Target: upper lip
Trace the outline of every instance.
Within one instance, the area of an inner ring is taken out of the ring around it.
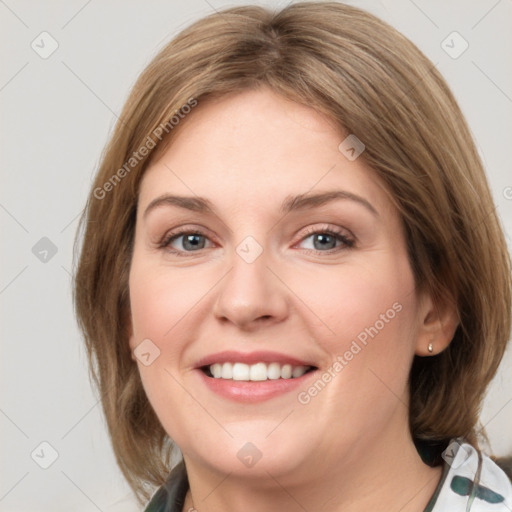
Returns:
[[[231,363],[239,362],[247,364],[255,364],[260,362],[269,363],[276,362],[282,364],[289,364],[293,366],[315,366],[310,362],[306,361],[281,353],[270,351],[264,351],[242,352],[229,350],[208,355],[200,359],[196,364],[196,368],[199,368],[217,363],[233,362]]]

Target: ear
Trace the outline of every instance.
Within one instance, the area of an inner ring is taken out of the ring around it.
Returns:
[[[420,324],[418,329],[418,333],[415,354],[419,356],[430,356],[438,354],[447,348],[452,340],[459,323],[459,317],[456,304],[451,295],[446,293],[440,296],[434,301],[430,294],[423,293],[419,309],[419,316]],[[430,342],[432,345],[432,353],[428,350]]]

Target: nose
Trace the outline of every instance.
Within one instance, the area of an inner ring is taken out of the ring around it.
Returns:
[[[264,324],[269,325],[281,322],[285,319],[288,313],[288,299],[287,288],[275,269],[270,268],[271,263],[266,251],[264,250],[253,262],[241,253],[234,252],[230,261],[231,267],[219,284],[218,293],[213,309],[215,317],[224,323],[232,323],[242,330],[249,331],[259,328]]]

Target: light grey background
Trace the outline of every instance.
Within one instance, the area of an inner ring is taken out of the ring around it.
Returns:
[[[73,316],[70,289],[73,238],[100,155],[135,78],[169,39],[193,20],[223,7],[247,3],[216,0],[142,1],[57,0],[50,2],[0,0],[0,50],[1,160],[0,219],[2,234],[0,297],[2,324],[0,419],[2,448],[0,482],[0,511],[137,511],[114,460],[100,406],[88,382],[85,353]],[[417,44],[445,76],[466,115],[485,163],[498,212],[506,229],[509,245],[512,232],[512,180],[510,147],[512,140],[512,0],[450,1],[377,0],[349,2],[369,10],[391,23]],[[512,453],[512,357],[510,349],[487,396],[481,419],[490,436],[492,450],[497,454]],[[51,42],[44,30],[59,43],[56,51],[44,60],[30,45],[47,52]],[[45,236],[56,246],[57,254],[45,254],[36,243]],[[451,32],[457,31],[470,47],[456,59],[444,51],[459,52],[464,42]],[[38,465],[51,462],[52,449],[39,443],[46,441],[59,455],[47,470]],[[289,1],[254,2],[281,8]]]

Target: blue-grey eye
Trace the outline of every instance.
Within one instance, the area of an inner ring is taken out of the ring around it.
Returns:
[[[203,249],[205,246],[205,237],[200,234],[187,234],[185,235],[178,235],[175,239],[183,238],[182,246],[184,250],[191,250],[193,251],[197,249]]]

